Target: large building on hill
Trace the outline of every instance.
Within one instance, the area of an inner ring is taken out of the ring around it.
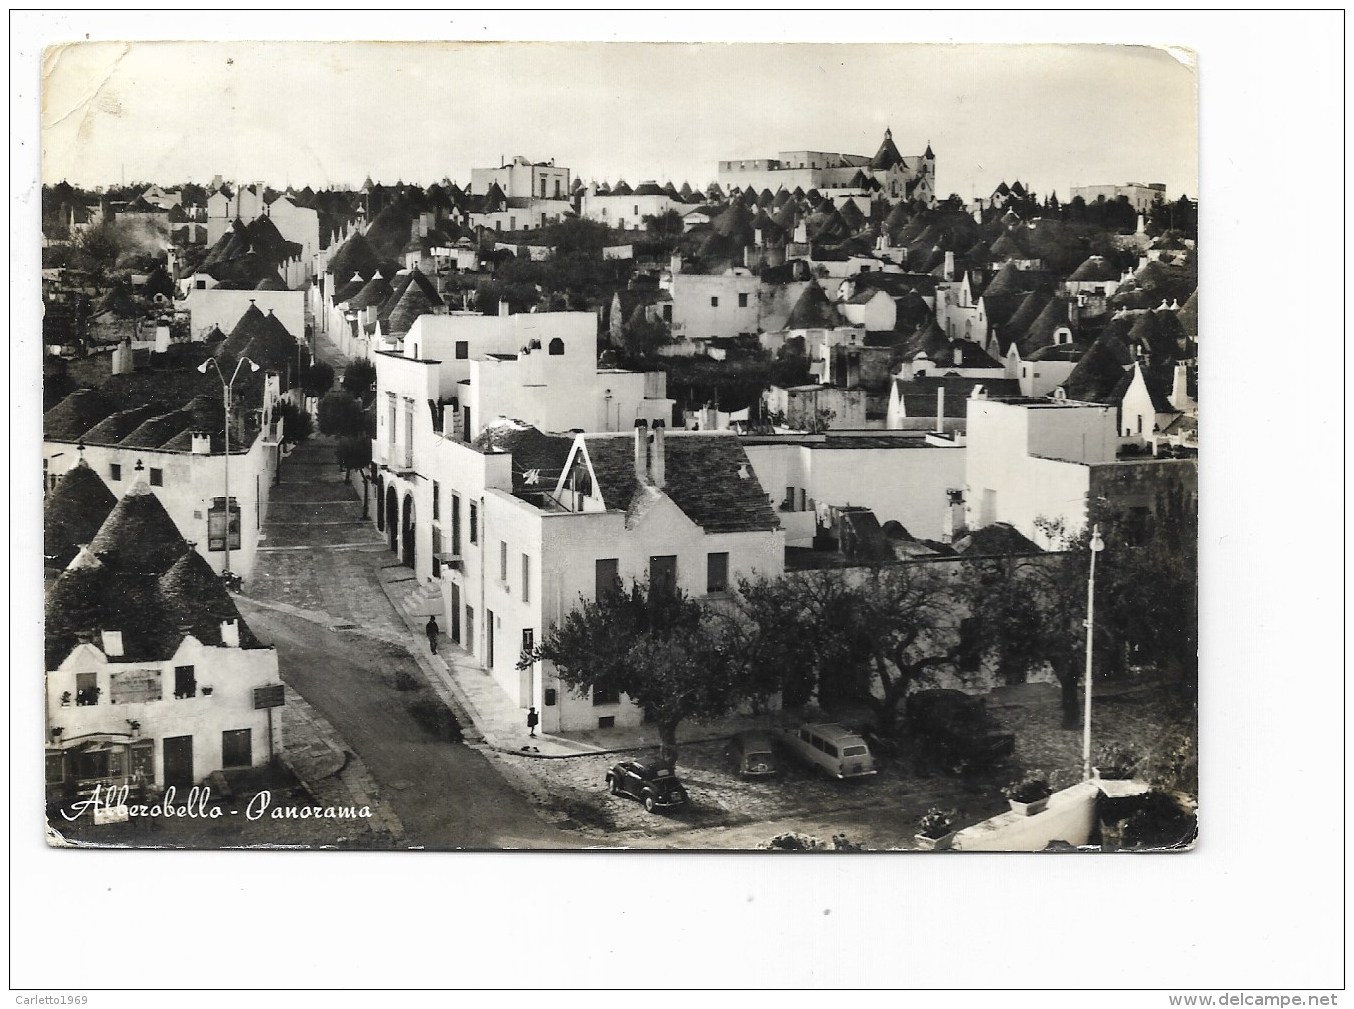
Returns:
[[[929,144],[921,155],[902,156],[893,140],[891,130],[886,128],[883,140],[874,156],[808,150],[780,152],[776,158],[720,160],[718,171],[719,184],[723,189],[786,191],[802,190],[867,189],[891,203],[915,201],[930,208],[936,201],[935,156]]]

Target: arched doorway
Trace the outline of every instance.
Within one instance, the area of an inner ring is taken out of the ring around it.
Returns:
[[[386,528],[389,550],[398,551],[398,543],[397,539],[399,520],[398,500],[395,488],[391,485],[386,492]]]
[[[404,498],[402,533],[402,544],[401,559],[404,565],[410,568],[415,568],[415,524],[414,505],[411,493]]]
[[[376,522],[378,531],[384,531],[386,527],[384,502],[385,498],[384,479],[379,474],[376,478],[376,497],[377,501],[376,514]]]

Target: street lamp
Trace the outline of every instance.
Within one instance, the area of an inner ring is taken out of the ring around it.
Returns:
[[[1091,780],[1091,725],[1093,646],[1094,594],[1095,564],[1096,555],[1104,549],[1104,543],[1097,523],[1094,527],[1089,545],[1090,555],[1088,586],[1086,627],[1086,662],[1084,688],[1083,765],[1084,780]]]
[[[226,379],[215,358],[207,358],[197,369],[202,374],[207,374],[209,368],[215,368],[222,383],[225,418],[224,429],[224,477],[225,511],[224,563],[223,578],[229,583],[231,574],[230,565],[230,533],[231,503],[229,473],[230,431],[232,388],[241,368],[245,363],[249,364],[251,372],[259,371],[260,366],[246,356],[241,356],[230,379]]]

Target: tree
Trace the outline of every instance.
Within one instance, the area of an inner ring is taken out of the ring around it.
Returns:
[[[840,702],[863,702],[874,711],[879,732],[891,732],[901,703],[914,686],[931,680],[937,671],[956,662],[956,625],[953,617],[957,596],[950,580],[931,565],[910,563],[881,565],[848,571],[828,570],[740,584],[740,612],[749,629],[739,652],[751,682],[765,687],[776,665],[783,669],[779,684],[787,704],[804,703],[815,689],[820,704],[829,708]]]
[[[124,245],[120,232],[112,220],[104,220],[85,229],[76,239],[72,263],[75,269],[82,271],[88,275],[97,291],[102,292],[107,285]]]
[[[676,247],[684,231],[684,224],[681,214],[674,208],[670,208],[659,215],[644,215],[642,221],[647,231],[665,252],[669,252]]]
[[[361,402],[345,389],[335,389],[322,397],[319,402],[317,411],[319,428],[322,434],[333,436],[355,435],[364,432],[366,428],[366,415]]]
[[[674,341],[667,325],[659,319],[650,319],[638,315],[625,323],[622,328],[622,341],[626,356],[633,361],[647,360],[655,355],[660,347],[667,346]]]
[[[335,373],[332,366],[322,361],[312,361],[305,370],[302,380],[302,390],[307,397],[316,398],[322,397],[333,387],[335,380]]]
[[[518,661],[519,669],[539,660],[552,662],[561,681],[580,697],[588,694],[625,695],[641,707],[659,731],[661,756],[670,761],[677,759],[676,730],[683,720],[715,717],[727,713],[744,695],[745,683],[738,673],[726,635],[728,626],[679,590],[658,590],[636,580],[627,590],[620,583],[596,600],[585,599]]]
[[[362,516],[364,520],[369,518],[369,491],[370,477],[369,472],[372,461],[372,439],[364,432],[360,434],[349,434],[341,436],[336,447],[336,456],[338,465],[344,472],[346,481],[351,484],[351,474],[354,470],[358,471],[362,481],[363,491],[363,507]]]
[[[287,400],[282,400],[276,407],[275,417],[283,422],[283,444],[298,445],[308,439],[313,432],[313,419],[309,413]]]
[[[358,358],[349,363],[345,368],[342,385],[345,390],[355,398],[363,403],[367,403],[375,391],[376,379],[376,369],[372,362],[364,358]]]

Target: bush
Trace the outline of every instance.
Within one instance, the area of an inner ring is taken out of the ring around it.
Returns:
[[[312,362],[306,370],[302,382],[302,388],[306,396],[316,398],[322,397],[333,387],[335,380],[334,368],[325,362]]]
[[[358,359],[351,362],[345,369],[342,386],[353,397],[365,403],[375,391],[376,379],[376,367],[367,359]]]
[[[276,417],[283,422],[283,443],[291,445],[299,445],[310,437],[313,432],[313,419],[309,413],[289,401],[283,400],[276,408]]]
[[[365,413],[360,402],[349,391],[337,389],[328,393],[320,399],[317,412],[318,416],[319,428],[322,434],[339,436],[360,434],[365,430],[366,422]]]

